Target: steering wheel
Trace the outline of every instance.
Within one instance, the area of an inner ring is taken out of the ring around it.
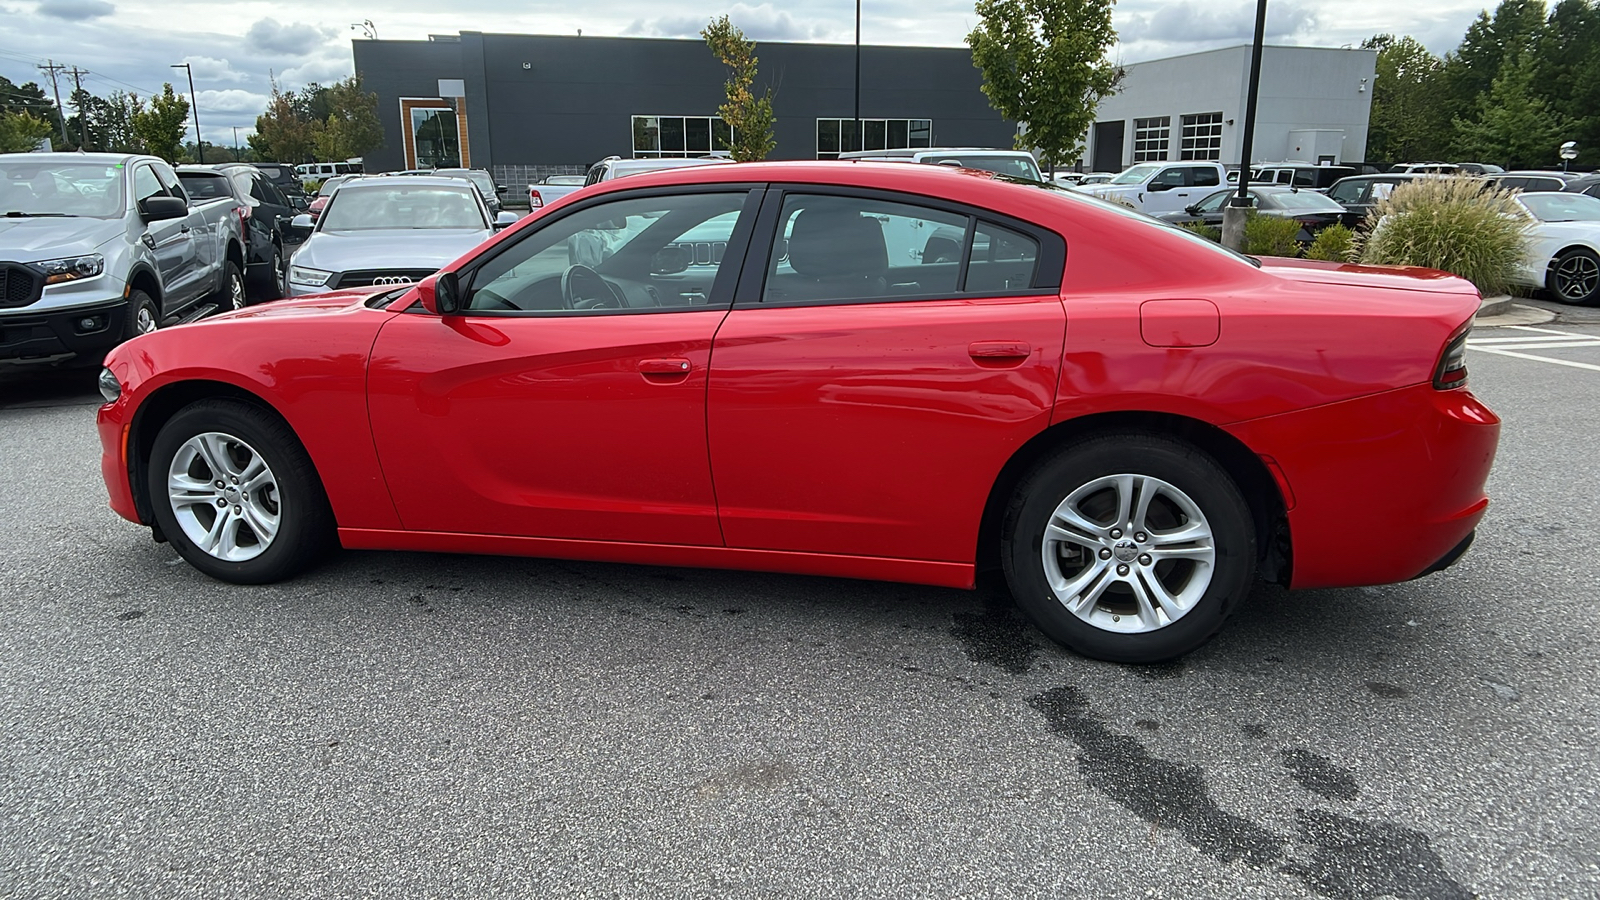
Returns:
[[[576,264],[569,267],[561,277],[560,285],[564,307],[568,309],[620,308],[622,304],[612,292],[608,283],[593,269],[584,265]]]

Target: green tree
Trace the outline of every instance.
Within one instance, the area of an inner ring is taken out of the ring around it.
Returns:
[[[1464,156],[1498,163],[1515,169],[1549,165],[1555,160],[1558,146],[1572,129],[1572,123],[1551,108],[1534,89],[1535,63],[1531,52],[1524,51],[1506,58],[1501,73],[1493,82],[1489,91],[1477,98],[1476,115],[1471,121],[1455,119],[1457,151]]]
[[[181,155],[183,138],[188,122],[190,107],[187,99],[175,93],[171,84],[165,83],[161,94],[150,99],[148,108],[140,110],[133,115],[131,123],[132,130],[144,144],[146,151],[170,162],[176,162]]]
[[[56,128],[51,122],[25,111],[14,111],[0,110],[0,153],[27,152],[36,149],[42,141],[49,139]]]
[[[329,111],[314,139],[315,150],[321,159],[335,161],[364,156],[383,144],[383,128],[377,112],[378,97],[375,93],[365,92],[362,88],[361,76],[357,73],[325,90]]]
[[[1362,48],[1378,50],[1367,146],[1367,159],[1397,162],[1433,159],[1444,155],[1450,132],[1450,123],[1438,101],[1442,85],[1443,62],[1411,36],[1375,35],[1362,43]]]
[[[774,117],[770,86],[758,98],[753,91],[758,61],[754,53],[755,43],[745,39],[743,32],[732,24],[726,13],[700,32],[714,55],[731,70],[726,86],[726,100],[719,108],[719,115],[731,127],[731,141],[724,147],[737,162],[764,160],[776,146],[772,131]]]
[[[1579,165],[1593,165],[1600,161],[1600,6],[1592,0],[1561,0],[1552,10],[1547,25],[1535,46],[1536,72],[1536,87],[1553,110],[1572,121],[1573,130],[1567,139],[1577,139],[1580,148]]]
[[[1479,98],[1489,92],[1495,80],[1500,74],[1508,57],[1520,55],[1538,41],[1545,27],[1545,4],[1540,0],[1502,0],[1492,15],[1484,10],[1469,27],[1457,51],[1445,59],[1447,114],[1454,119],[1470,116]]]
[[[1117,38],[1110,14],[1115,0],[978,0],[976,10],[981,24],[966,37],[976,67],[984,74],[983,90],[992,106],[1008,119],[1026,124],[1026,133],[1017,135],[1017,148],[1037,147],[1052,170],[1082,157],[1083,143],[1100,99],[1114,90],[1120,74],[1105,54]]]
[[[248,138],[250,150],[261,160],[295,163],[313,160],[317,133],[321,127],[319,122],[306,118],[296,101],[297,95],[282,92],[273,79],[270,98],[266,111],[256,119],[256,133]]]

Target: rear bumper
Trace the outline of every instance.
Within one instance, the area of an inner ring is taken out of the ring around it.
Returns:
[[[125,332],[127,300],[119,298],[102,303],[65,309],[46,309],[35,312],[17,311],[0,316],[0,361],[25,364],[57,362],[70,357],[100,357],[120,342]]]
[[[1453,564],[1464,552],[1489,503],[1484,490],[1498,443],[1500,419],[1466,390],[1441,391],[1421,385],[1307,410],[1238,424],[1227,429],[1260,455],[1272,457],[1282,471],[1295,500],[1288,514],[1292,546],[1292,588],[1348,587],[1406,581]]]

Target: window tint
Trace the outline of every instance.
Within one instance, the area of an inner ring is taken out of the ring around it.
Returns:
[[[1197,205],[1198,209],[1202,212],[1215,212],[1220,210],[1227,201],[1229,197],[1233,196],[1233,190],[1224,190],[1215,192],[1208,196]]]
[[[1328,196],[1341,203],[1350,204],[1358,201],[1367,182],[1358,180],[1346,180],[1338,183],[1330,190]]]
[[[287,199],[279,189],[269,180],[265,179],[261,179],[260,189],[262,197],[265,202],[279,206],[286,206],[290,205]]]
[[[467,307],[476,311],[548,311],[571,310],[599,312],[660,307],[690,307],[706,305],[723,263],[726,248],[748,195],[743,191],[617,200],[578,210],[533,231],[473,273]]]
[[[163,187],[169,195],[184,200],[188,203],[188,195],[179,182],[175,172],[164,164],[157,164],[154,168]]]
[[[1216,169],[1208,168],[1190,168],[1189,173],[1191,186],[1216,186],[1221,184]]]
[[[1293,185],[1304,187],[1314,187],[1317,183],[1317,172],[1312,169],[1293,170]]]
[[[966,240],[967,217],[922,207],[855,197],[791,194],[786,196],[779,224],[781,242],[771,255],[763,297],[764,302],[852,300],[954,294],[960,277],[960,251]]]
[[[965,285],[966,292],[983,294],[1002,293],[1031,288],[1039,255],[1039,244],[1033,238],[991,223],[979,222],[975,229],[971,257]]]
[[[153,196],[165,196],[166,192],[157,178],[152,168],[148,165],[142,165],[136,168],[134,175],[134,198],[136,202],[141,202]]]
[[[1163,169],[1150,183],[1177,186],[1186,186],[1185,169],[1176,167]]]
[[[225,176],[208,174],[183,172],[178,177],[190,197],[197,200],[207,200],[221,198],[231,198],[233,194]]]

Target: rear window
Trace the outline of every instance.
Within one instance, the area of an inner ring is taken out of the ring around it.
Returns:
[[[294,177],[293,173],[285,171],[284,167],[267,165],[259,165],[254,166],[267,177],[275,181],[280,181],[289,179]]]
[[[935,164],[958,163],[963,167],[1037,181],[1042,180],[1039,169],[1031,157],[1003,157],[995,156],[950,154],[937,156],[922,156],[922,162]]]
[[[197,200],[205,200],[223,198],[229,198],[233,196],[225,175],[183,172],[179,172],[178,177],[184,188],[191,198]]]

